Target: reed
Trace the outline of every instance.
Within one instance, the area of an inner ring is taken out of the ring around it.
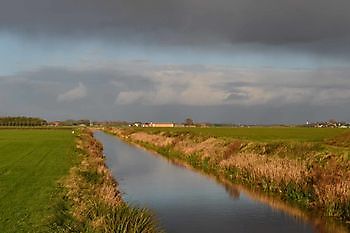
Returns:
[[[49,225],[50,230],[54,232],[127,232],[129,233],[138,232],[146,233],[161,232],[152,213],[148,210],[127,205],[122,199],[116,182],[108,169],[105,165],[102,150],[102,145],[94,139],[91,131],[85,129],[78,132],[77,147],[80,162],[70,170],[69,175],[60,182],[60,187],[57,192],[56,196],[56,200],[53,206],[55,213],[51,218]]]
[[[168,129],[164,132],[159,129],[153,133],[142,130],[138,131],[134,129],[127,131],[120,129],[110,129],[109,131],[125,139],[157,152],[173,160],[180,160],[193,167],[214,175],[223,176],[235,183],[245,184],[251,188],[262,191],[270,195],[276,196],[283,200],[297,205],[301,208],[322,212],[324,216],[331,216],[346,222],[350,221],[350,165],[349,156],[344,156],[344,151],[328,147],[328,143],[319,141],[296,140],[288,141],[252,141],[233,138],[223,138],[177,131],[172,132]]]

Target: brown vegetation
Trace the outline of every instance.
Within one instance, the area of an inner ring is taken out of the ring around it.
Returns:
[[[216,175],[226,176],[234,182],[244,183],[255,189],[258,189],[271,194],[280,196],[283,200],[291,201],[305,208],[322,211],[324,215],[337,217],[346,221],[350,221],[350,160],[341,153],[336,153],[319,142],[277,141],[267,142],[245,141],[229,138],[216,138],[197,135],[184,134],[171,135],[164,133],[151,134],[130,130],[112,129],[112,132],[128,140],[145,146],[173,159],[179,159],[195,167]]]
[[[78,134],[77,145],[78,155],[80,158],[80,162],[70,170],[68,177],[61,181],[62,189],[59,194],[61,197],[56,205],[56,214],[52,219],[50,227],[56,232],[153,232],[159,232],[152,215],[147,210],[130,207],[124,203],[117,188],[117,184],[105,164],[102,149],[102,145],[94,139],[91,131],[85,129]]]
[[[345,133],[335,137],[328,140],[327,141],[328,144],[333,146],[348,147],[349,149],[350,145],[350,133],[348,132],[346,133]]]

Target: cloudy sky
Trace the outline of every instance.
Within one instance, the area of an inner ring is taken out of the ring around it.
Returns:
[[[33,115],[49,119],[84,118],[99,120],[183,121],[187,117],[191,117],[196,121],[247,123],[301,123],[307,121],[327,120],[331,118],[350,121],[350,0],[342,0],[177,0],[0,0],[0,115]]]

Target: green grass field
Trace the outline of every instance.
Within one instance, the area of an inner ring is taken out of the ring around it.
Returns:
[[[0,232],[40,232],[45,230],[45,222],[52,213],[51,203],[53,202],[54,194],[57,187],[57,181],[66,174],[74,162],[74,137],[69,130],[25,130],[15,129],[13,130],[0,130]]]
[[[272,127],[230,128],[218,128],[213,127],[209,128],[141,128],[135,129],[151,133],[155,133],[164,132],[174,135],[186,132],[191,134],[207,136],[233,138],[245,140],[263,141],[280,140],[287,140],[308,141],[319,142],[329,138],[331,138],[346,132],[350,132],[350,129],[328,128],[305,128],[289,127],[291,128],[283,127]]]

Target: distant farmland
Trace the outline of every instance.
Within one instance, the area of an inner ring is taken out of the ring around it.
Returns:
[[[57,186],[57,180],[66,175],[74,160],[72,156],[74,155],[74,137],[69,130],[21,130],[0,130],[0,232],[40,232],[44,230],[45,221],[52,213],[51,203]]]
[[[325,140],[325,139],[334,137],[345,132],[350,132],[350,130],[346,129],[332,128],[313,128],[289,127],[291,128],[283,127],[255,127],[233,128],[229,128],[211,127],[209,128],[132,128],[135,130],[140,131],[144,131],[150,133],[157,133],[164,132],[169,134],[172,136],[176,136],[176,134],[180,134],[187,133],[199,136],[207,136],[221,138],[232,138],[246,140],[260,141],[283,140],[311,141],[315,142],[319,142]]]

